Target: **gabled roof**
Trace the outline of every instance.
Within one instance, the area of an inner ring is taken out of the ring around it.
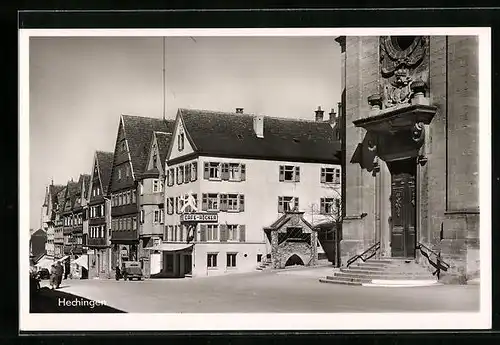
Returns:
[[[157,141],[159,154],[159,158],[161,161],[162,167],[164,171],[165,168],[165,164],[169,146],[172,138],[172,133],[159,132],[155,132],[156,137]]]
[[[128,144],[133,173],[137,176],[143,173],[148,159],[148,155],[150,148],[151,136],[154,131],[169,133],[173,132],[175,120],[166,120],[155,118],[126,115],[122,115],[124,134]]]
[[[63,211],[66,207],[68,201],[71,209],[73,206],[75,201],[78,188],[79,184],[78,182],[70,181],[68,181],[64,198],[65,198]]]
[[[34,232],[31,236],[32,237],[46,237],[47,235],[45,231],[41,229],[38,229],[38,230]]]
[[[263,116],[264,138],[257,138],[253,128],[254,116],[247,114],[243,114],[190,109],[178,109],[178,116],[182,119],[191,144],[199,154],[218,156],[265,159],[297,161],[313,161],[330,162],[334,164],[340,164],[340,142],[335,139],[335,132],[329,123],[287,118],[279,118]]]
[[[51,184],[50,186],[49,184],[49,193],[51,197],[53,205],[57,200],[57,196],[60,191],[61,191],[66,187],[63,185],[55,185]]]
[[[64,187],[57,193],[57,199],[56,203],[60,206],[59,207],[58,211],[61,211],[64,206],[65,197],[66,193],[66,186],[62,186]]]
[[[107,196],[107,192],[111,175],[112,166],[113,162],[113,152],[96,151],[96,162],[99,173],[100,180],[102,186],[103,194]]]

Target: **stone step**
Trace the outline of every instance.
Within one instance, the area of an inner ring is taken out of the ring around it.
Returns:
[[[324,283],[336,284],[347,285],[358,286],[362,286],[362,283],[360,282],[345,281],[339,280],[327,279],[321,278],[320,277],[319,282]]]
[[[322,279],[329,279],[329,280],[355,282],[363,283],[367,283],[371,282],[371,279],[364,277],[353,277],[335,276],[326,276],[326,277]]]
[[[373,268],[367,268],[369,269],[363,268],[340,268],[340,272],[355,273],[364,274],[368,274],[374,272],[383,272],[387,271],[385,269]]]
[[[389,273],[377,274],[368,274],[362,275],[351,273],[345,273],[335,273],[333,277],[341,277],[360,278],[364,278],[372,280],[375,279],[379,279],[384,280],[382,279],[393,280],[423,280],[432,279],[433,277],[429,275],[423,274],[393,274]]]

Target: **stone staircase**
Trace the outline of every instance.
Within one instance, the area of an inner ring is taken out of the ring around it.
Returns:
[[[264,259],[256,268],[256,270],[260,271],[264,271],[265,270],[270,269],[271,265],[271,260],[269,259]]]
[[[347,268],[340,268],[340,271],[334,272],[332,276],[327,276],[324,278],[320,278],[320,282],[346,285],[371,286],[425,286],[438,284],[437,278],[426,268],[418,264],[413,260],[409,260],[388,258],[382,259],[370,259],[365,262],[359,261],[352,264]]]

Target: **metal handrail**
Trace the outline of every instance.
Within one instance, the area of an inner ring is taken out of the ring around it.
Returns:
[[[436,269],[432,274],[437,276],[438,280],[439,279],[441,270],[446,272],[450,267],[450,265],[443,260],[441,258],[440,253],[437,253],[423,244],[422,243],[418,243],[416,247],[416,249],[420,250],[421,254],[428,260],[429,264],[435,268]],[[432,261],[430,257],[430,256],[434,255],[436,259],[436,262]]]
[[[362,253],[354,256],[350,258],[347,262],[346,268],[347,267],[348,267],[353,263],[359,259],[360,259],[364,262],[365,262],[374,256],[375,256],[376,252],[380,249],[380,242],[377,242],[369,248]],[[369,256],[365,257],[364,257],[368,252],[373,251]]]

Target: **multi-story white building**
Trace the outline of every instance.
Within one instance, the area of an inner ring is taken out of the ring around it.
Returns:
[[[321,109],[316,112],[316,121],[279,118],[243,114],[242,109],[234,113],[226,113],[197,110],[178,109],[174,131],[166,159],[165,204],[165,228],[164,243],[156,248],[163,251],[163,271],[166,275],[179,276],[190,274],[194,277],[255,270],[261,261],[271,254],[271,245],[264,229],[271,225],[287,211],[302,211],[309,222],[316,222],[331,216],[335,199],[340,198],[340,146],[336,134],[335,117],[333,111],[330,120],[323,121]],[[217,214],[216,222],[184,223],[181,215],[195,210],[191,205],[185,207],[184,203],[190,200],[196,211]]]

